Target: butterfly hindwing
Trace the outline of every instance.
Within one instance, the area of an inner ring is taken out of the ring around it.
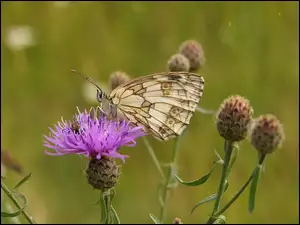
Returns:
[[[196,74],[185,72],[165,72],[136,78],[114,89],[110,94],[109,98],[112,104],[117,105],[118,113],[137,125],[142,125],[146,131],[152,132],[153,136],[161,140],[168,140],[169,138],[181,135],[188,125],[191,118],[199,102],[203,92],[204,85],[204,81],[203,77]]]

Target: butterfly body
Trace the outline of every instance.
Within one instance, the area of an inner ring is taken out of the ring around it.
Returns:
[[[165,72],[136,78],[115,88],[110,94],[108,98],[111,105],[115,106],[116,112],[118,118],[127,119],[136,125],[144,127],[144,130],[151,133],[155,137],[161,140],[167,140],[173,137],[179,136],[186,129],[203,93],[204,81],[203,77],[196,74],[184,72]]]
[[[138,126],[142,126],[145,132],[149,132],[156,138],[160,140],[166,140],[181,135],[183,131],[187,128],[191,118],[194,113],[202,95],[204,87],[204,78],[195,73],[183,72],[163,72],[136,78],[118,86],[107,95],[89,78],[84,78],[92,83],[98,88],[97,93],[97,99],[106,115],[112,119],[127,120]]]

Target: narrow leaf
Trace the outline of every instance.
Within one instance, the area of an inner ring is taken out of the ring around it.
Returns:
[[[197,207],[207,202],[209,202],[215,200],[217,196],[217,193],[215,193],[205,198],[199,202],[192,208],[191,213],[192,214]],[[225,187],[224,193],[225,192],[226,192],[228,188],[229,184],[230,183],[226,182]]]
[[[23,178],[22,179],[22,180],[17,183],[14,188],[15,189],[17,189],[19,187],[31,177],[31,173],[30,173]]]
[[[23,207],[20,209],[21,211],[27,207],[28,203],[26,198],[23,194],[19,193],[16,191],[12,191],[13,194],[21,199],[22,199],[23,203]]]
[[[224,162],[222,158],[216,150],[214,148],[214,152],[217,157],[219,160],[219,164],[223,164]]]
[[[161,223],[153,214],[149,213],[150,218],[152,219],[155,224],[161,224]]]
[[[112,205],[111,207],[111,211],[110,212],[112,217],[113,223],[114,224],[120,224],[120,221],[118,216],[117,213],[113,207]]]
[[[4,216],[3,214],[4,217],[1,217],[1,224],[21,224],[21,221],[18,219],[21,218],[16,216],[10,217],[5,217],[5,214]],[[4,200],[2,201],[1,202],[1,210],[4,211],[5,211],[4,214],[8,212],[9,213],[13,213],[13,207],[8,201]]]
[[[232,168],[234,163],[236,160],[238,155],[239,149],[238,145],[236,143],[235,145],[234,143],[233,148],[231,159],[228,167],[227,177],[231,171]]]
[[[115,188],[111,188],[110,191],[110,202],[112,203],[114,197],[116,193]]]
[[[11,213],[5,212],[1,212],[1,217],[15,217],[19,215],[21,214],[19,213],[21,213],[23,209],[20,210],[16,212]]]
[[[12,213],[5,212],[1,212],[1,217],[15,217],[19,215],[27,206],[27,200],[24,195],[21,194],[17,192],[14,191],[11,193],[22,199],[23,201],[23,207],[17,211]]]
[[[255,170],[251,184],[249,194],[248,210],[251,214],[253,212],[255,205],[255,199],[256,191],[258,183],[259,175],[261,170],[261,166],[257,166],[255,169]]]
[[[197,207],[207,202],[209,202],[216,199],[217,195],[216,192],[215,194],[209,196],[205,198],[199,202],[192,208],[191,213],[192,214]]]
[[[100,199],[100,201],[99,199],[101,210],[100,208],[101,212],[101,217],[100,224],[106,224],[107,222],[107,216],[108,218],[106,204],[104,198],[104,194],[105,193],[101,192]]]
[[[187,182],[188,181],[184,181],[175,174],[175,178],[182,184],[186,185],[187,186],[197,186],[205,183],[208,179],[215,168],[216,166],[216,164],[214,164],[214,165],[210,171],[210,172],[205,175],[202,177],[196,180]]]

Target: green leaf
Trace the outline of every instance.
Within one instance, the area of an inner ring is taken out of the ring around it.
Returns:
[[[224,161],[217,151],[214,149],[214,152],[218,159],[219,159],[218,163],[221,164],[225,163],[224,162]]]
[[[120,221],[118,216],[117,213],[113,207],[112,205],[111,208],[110,212],[113,224],[120,224]]]
[[[15,185],[14,189],[17,189],[19,187],[31,177],[31,173],[30,173],[26,176],[20,181]]]
[[[217,196],[216,192],[215,194],[209,196],[205,198],[199,202],[192,208],[191,213],[192,214],[197,207],[207,202],[209,202],[215,200]]]
[[[112,203],[114,197],[116,193],[115,188],[111,188],[110,191],[110,202]]]
[[[152,219],[155,224],[161,224],[161,223],[153,214],[149,213],[150,218]]]
[[[21,214],[19,213],[21,213],[23,209],[20,210],[16,212],[10,213],[5,212],[1,212],[1,217],[15,217],[19,215]]]
[[[255,205],[255,199],[256,191],[258,183],[259,175],[261,170],[261,166],[259,164],[255,169],[253,177],[250,188],[249,195],[248,210],[251,214],[253,212]]]
[[[100,202],[101,217],[100,224],[106,224],[107,222],[108,217],[107,212],[106,203],[104,199],[104,192],[101,192],[100,197],[99,204]]]
[[[17,192],[18,191],[12,191],[12,193],[23,200],[23,207],[20,209],[22,210],[26,208],[28,204],[26,197],[22,194]]]
[[[230,162],[228,168],[227,177],[231,171],[233,165],[236,160],[237,156],[238,156],[239,148],[238,144],[236,143],[234,144],[233,145],[233,149]]]
[[[22,199],[23,200],[23,204],[24,204],[22,208],[15,212],[11,213],[5,212],[1,212],[1,217],[15,217],[19,215],[27,206],[27,200],[24,195],[21,194],[17,192],[14,191],[11,193]]]
[[[215,193],[205,198],[199,202],[192,208],[191,213],[192,214],[195,209],[199,206],[207,202],[209,202],[215,200],[217,196],[217,193]],[[230,183],[226,182],[225,187],[224,193],[225,192],[226,192],[228,188],[229,184]]]
[[[214,165],[210,171],[210,172],[205,175],[202,177],[196,180],[187,182],[188,181],[184,181],[175,174],[175,178],[182,184],[186,185],[187,186],[197,186],[205,183],[208,179],[215,168],[216,166],[216,164],[214,164]]]

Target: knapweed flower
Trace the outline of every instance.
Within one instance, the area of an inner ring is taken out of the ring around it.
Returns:
[[[190,65],[189,61],[184,55],[180,54],[174,54],[176,55],[172,55],[168,62],[168,69],[173,72],[180,71],[189,71],[190,67]]]
[[[121,85],[129,81],[130,79],[131,78],[127,75],[128,74],[122,71],[117,71],[113,72],[110,76],[109,81],[110,85],[109,85],[111,89],[112,90],[119,86],[120,85]]]
[[[267,115],[262,115],[255,119],[250,132],[250,141],[251,143],[260,153],[265,154],[269,154],[276,150],[276,149],[280,147],[284,139],[284,133],[282,124],[280,122],[275,115],[271,114],[265,114]]]
[[[115,158],[119,158],[124,162],[127,155],[118,154],[118,149],[123,146],[127,146],[132,147],[136,145],[135,139],[146,134],[140,126],[134,126],[130,122],[124,121],[120,121],[108,120],[100,110],[93,108],[89,111],[80,112],[77,107],[78,113],[74,115],[74,121],[65,121],[63,120],[54,125],[54,129],[50,128],[50,132],[49,136],[44,135],[44,146],[54,150],[54,152],[45,151],[47,155],[59,156],[67,154],[73,154],[84,155],[85,157],[89,157],[99,159],[104,156]]]
[[[234,95],[229,97],[222,102],[216,116],[216,121],[217,129],[220,135],[227,140],[234,141],[240,141],[246,138],[249,130],[251,121],[252,121],[253,109],[250,104],[248,100],[243,97],[238,95]]]
[[[179,53],[183,55],[189,60],[190,68],[189,66],[190,72],[192,72],[197,70],[205,64],[206,60],[204,55],[204,51],[202,48],[202,47],[197,41],[193,40],[187,40],[180,45],[178,53]]]

